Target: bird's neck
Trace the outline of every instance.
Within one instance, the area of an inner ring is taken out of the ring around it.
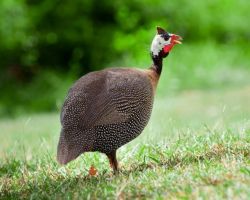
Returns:
[[[153,63],[150,69],[154,70],[159,76],[160,76],[162,69],[163,62],[163,58],[160,56],[152,56]]]

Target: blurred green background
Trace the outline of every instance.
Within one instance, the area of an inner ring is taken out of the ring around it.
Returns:
[[[176,46],[164,63],[164,68],[158,90],[158,96],[169,96],[180,92],[194,90],[213,90],[245,87],[250,88],[250,68],[249,64],[250,52],[249,46],[250,38],[249,17],[250,0],[197,1],[181,0],[177,1],[155,0],[119,0],[115,1],[79,0],[0,0],[0,9],[0,117],[9,117],[36,112],[50,112],[59,111],[67,91],[72,83],[87,72],[113,66],[148,68],[151,64],[149,50],[152,39],[155,34],[157,25],[163,27],[168,31],[181,35],[184,39],[183,45]]]

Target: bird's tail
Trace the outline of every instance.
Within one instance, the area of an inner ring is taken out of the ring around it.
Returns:
[[[70,142],[66,140],[63,133],[61,131],[61,134],[58,145],[57,150],[57,160],[60,164],[64,165],[76,158],[82,153],[81,150],[82,149],[76,148],[79,146],[72,144],[70,144]]]

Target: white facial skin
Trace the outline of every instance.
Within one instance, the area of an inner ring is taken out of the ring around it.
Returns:
[[[168,40],[164,40],[164,39],[161,35],[157,34],[154,38],[151,45],[151,51],[153,54],[153,56],[158,56],[160,52],[163,48],[164,46],[169,45],[171,41],[171,37],[169,37],[169,39]],[[168,34],[171,36],[173,34]]]

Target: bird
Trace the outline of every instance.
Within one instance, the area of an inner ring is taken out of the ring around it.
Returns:
[[[150,50],[150,54],[153,62],[149,68],[143,70],[135,68],[108,68],[101,70],[88,73],[77,80],[69,90],[65,100],[63,104],[60,116],[61,130],[57,150],[57,159],[60,164],[64,165],[75,159],[80,155],[86,152],[99,152],[107,155],[111,167],[114,173],[118,173],[118,162],[116,157],[116,153],[119,148],[139,136],[147,124],[150,117],[157,85],[161,74],[163,63],[163,59],[167,57],[172,49],[176,44],[181,44],[182,37],[178,35],[170,33],[160,27],[156,27],[156,34],[153,39]]]

